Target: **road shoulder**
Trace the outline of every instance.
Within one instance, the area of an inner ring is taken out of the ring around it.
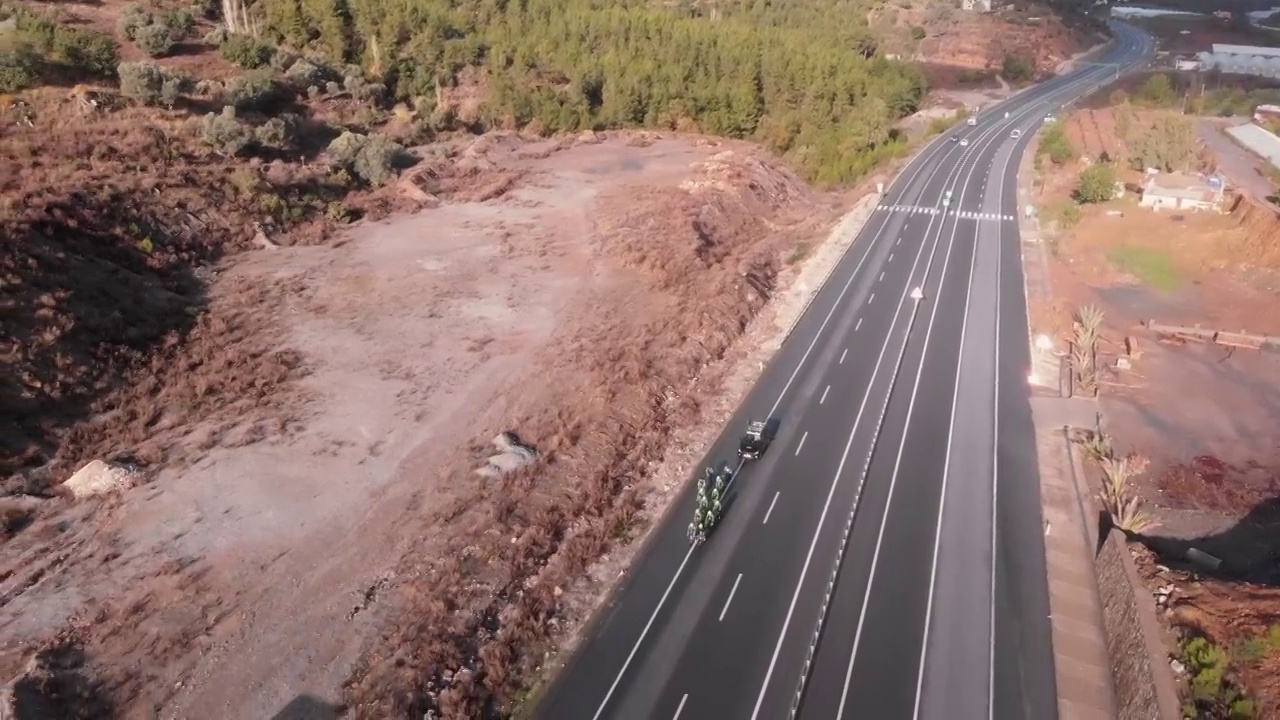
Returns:
[[[1096,524],[1085,511],[1077,470],[1079,466],[1065,429],[1068,423],[1056,415],[1072,409],[1059,404],[1073,401],[1054,398],[1037,398],[1033,400],[1036,417],[1041,489],[1045,527],[1045,545],[1059,717],[1063,720],[1116,717],[1116,707],[1103,613],[1094,570],[1092,549],[1098,536]]]

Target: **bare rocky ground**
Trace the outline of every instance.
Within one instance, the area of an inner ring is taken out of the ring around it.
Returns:
[[[507,134],[452,148],[440,175],[440,207],[358,225],[327,245],[282,247],[239,255],[209,270],[209,310],[198,323],[208,340],[174,348],[144,383],[112,396],[111,413],[69,436],[120,462],[153,457],[137,487],[100,500],[42,500],[33,521],[13,526],[0,554],[0,662],[17,708],[63,716],[266,717],[306,702],[379,718],[435,708],[452,718],[504,711],[602,589],[601,575],[641,533],[697,452],[696,438],[750,381],[751,354],[777,341],[805,294],[786,291],[812,253],[828,264],[851,232],[823,241],[850,198],[815,194],[784,168],[746,144],[648,134],[533,141]],[[488,442],[507,429],[538,452],[532,463],[497,479],[474,473],[494,452]],[[228,395],[213,413],[193,400]],[[592,567],[596,582],[572,587]],[[796,287],[816,287],[813,270]]]

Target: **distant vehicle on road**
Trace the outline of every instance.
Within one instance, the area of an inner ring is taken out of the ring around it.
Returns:
[[[951,141],[953,142],[957,142],[959,140],[959,136],[957,135],[952,135],[951,137]]]
[[[1010,134],[1010,138],[1017,139],[1021,137],[1021,131],[1018,129],[1013,129]]]
[[[740,441],[738,456],[746,460],[752,460],[760,458],[768,448],[772,439],[767,422],[763,421],[751,421]]]
[[[948,207],[950,205],[952,194],[952,190],[947,190],[944,195],[942,203],[944,207]]]
[[[969,143],[968,139],[966,138],[967,139],[962,139],[959,144],[963,147],[967,147]]]
[[[977,122],[976,121],[976,117],[971,116],[967,119],[966,124],[971,127],[976,126]]]
[[[1051,124],[1057,121],[1054,115],[1050,114],[1043,119],[1046,124]]]

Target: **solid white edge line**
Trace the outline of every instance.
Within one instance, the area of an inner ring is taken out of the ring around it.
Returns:
[[[780,491],[776,491],[774,496],[764,517],[761,524],[767,524],[776,503],[780,495]]]
[[[997,232],[997,287],[996,310],[995,365],[996,380],[994,389],[993,410],[992,489],[991,569],[989,630],[990,636],[988,663],[988,720],[994,720],[994,677],[996,584],[997,564],[998,485],[999,402],[1000,394],[1000,372],[999,368],[1001,323],[1002,289],[1002,277],[1003,237],[998,225]],[[1016,200],[1017,183],[1015,182],[1014,192]]]
[[[694,550],[694,546],[691,545],[676,572],[672,578],[642,631],[639,640],[634,644],[623,665],[610,687],[608,692],[593,716],[593,720],[599,719],[614,691],[624,675],[627,668],[637,652],[643,639],[655,620],[667,597],[676,583]]]
[[[729,608],[740,582],[742,578],[742,573],[739,573],[726,600],[718,619],[718,622],[722,622]]]
[[[798,456],[800,452],[803,447],[804,443],[807,438],[807,430],[802,435],[802,437],[797,445],[795,452],[794,451],[793,456]]]
[[[671,720],[678,720],[686,703],[688,698],[688,694],[687,693],[683,695],[681,700]]]

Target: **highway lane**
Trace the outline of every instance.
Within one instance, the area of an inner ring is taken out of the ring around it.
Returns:
[[[777,689],[793,685],[798,667],[790,647],[809,632],[825,589],[830,558],[843,539],[842,521],[862,490],[860,477],[879,431],[886,400],[902,362],[914,316],[906,294],[915,284],[925,284],[924,268],[936,257],[943,216],[918,212],[886,212],[868,223],[715,445],[708,459],[731,458],[740,430],[749,417],[779,416],[784,424],[768,455],[738,474],[726,518],[707,544],[690,553],[683,533],[693,501],[689,490],[676,500],[672,517],[655,530],[627,580],[596,620],[582,649],[545,696],[538,713],[553,718],[602,717],[748,717],[759,708],[778,666],[767,706],[786,713],[788,691]],[[882,202],[887,205],[933,208],[966,154],[957,144],[942,140],[927,147],[893,184]],[[1025,105],[1069,84],[1071,78],[1053,81],[1018,98]],[[1004,105],[984,113],[973,133],[983,133],[1001,122]],[[791,626],[775,646],[770,640],[779,624]],[[796,569],[816,567],[796,580]],[[964,305],[947,302],[947,313]]]
[[[1038,465],[1027,378],[1031,365],[1029,329],[1023,271],[1020,256],[1022,243],[1016,223],[999,233],[999,276],[997,386],[996,506],[999,510],[993,532],[993,553],[997,559],[992,610],[995,623],[994,646],[1003,649],[992,658],[992,718],[1032,717],[1027,698],[1055,694],[1052,677],[1037,679],[1026,670],[1028,665],[1052,666],[1052,647],[1042,640],[1050,635],[1042,521],[1038,485],[1027,480],[1038,479]],[[1017,205],[1016,179],[1018,158],[1031,140],[1026,132],[1024,140],[1011,149],[1013,161],[1004,167],[1003,203],[1010,208]],[[1120,22],[1117,28],[1143,62],[1155,52],[1152,38]]]
[[[967,175],[984,179],[979,188],[958,190],[960,216],[951,221],[951,233],[959,233],[959,259],[936,301],[946,319],[935,336],[927,329],[915,386],[894,402],[890,422],[874,457],[867,494],[857,511],[879,521],[857,525],[831,609],[832,619],[824,630],[801,714],[806,717],[1052,717],[1055,710],[1046,600],[1032,588],[1045,586],[1038,520],[1004,535],[1008,557],[1018,557],[1017,584],[1027,586],[1022,599],[1004,604],[999,624],[993,611],[997,564],[993,541],[999,485],[996,473],[998,387],[1008,387],[1011,362],[997,385],[1000,350],[1021,341],[1021,376],[1012,387],[1025,395],[1027,370],[1025,308],[1021,308],[1021,339],[1002,331],[1001,294],[1010,290],[1003,268],[1021,268],[1016,256],[1004,262],[1002,236],[1016,237],[1016,161],[1046,110],[1042,104],[1010,124],[1023,130],[1023,139],[1014,143],[1005,133],[992,137],[970,160]],[[1006,453],[1017,453],[1021,462],[1005,468],[1023,517],[1040,517],[1033,443],[1006,443]],[[1051,101],[1067,100],[1112,73],[1101,67]],[[1119,32],[1115,56],[1132,58],[1138,49],[1126,29]],[[1002,656],[1006,676],[996,714],[994,658]],[[1001,644],[1010,634],[994,630],[1002,624],[1022,630],[1017,644]],[[1031,432],[1028,416],[1017,430]],[[912,415],[918,399],[927,409]],[[1039,571],[1028,560],[1039,553]],[[1001,589],[1010,587],[1007,571]]]

